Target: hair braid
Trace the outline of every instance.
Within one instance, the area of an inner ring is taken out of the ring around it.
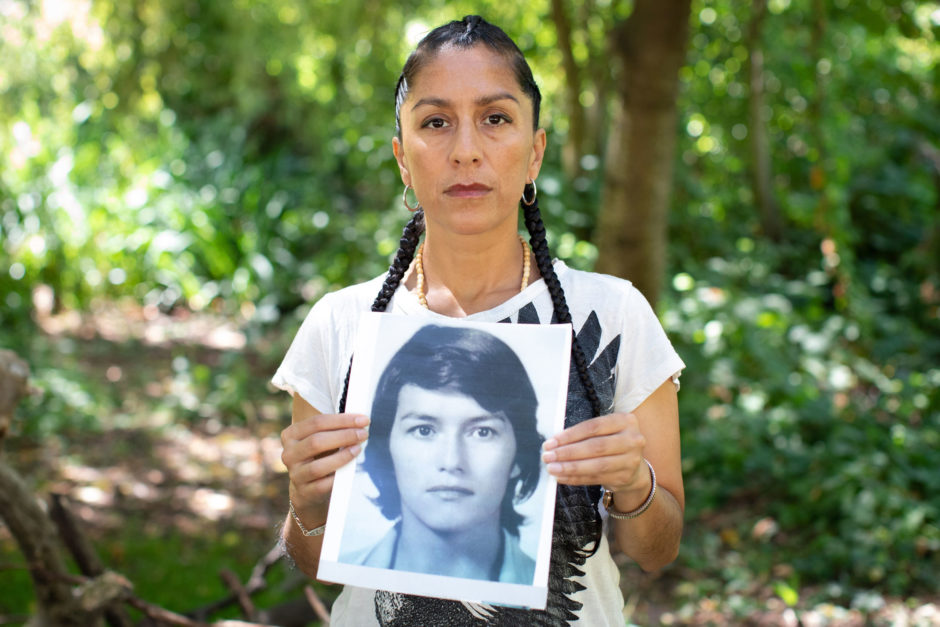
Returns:
[[[556,319],[563,324],[572,322],[563,289],[553,267],[547,243],[545,228],[541,216],[536,197],[531,204],[527,204],[524,198],[522,204],[525,224],[530,236],[530,242],[539,270],[551,296]],[[593,520],[588,526],[593,536],[593,546],[589,549],[583,549],[576,534],[567,539],[574,544],[570,548],[580,561],[596,553],[600,546],[603,532],[603,523],[597,505],[601,496],[600,486],[577,486],[559,485],[559,494],[562,499],[570,501],[570,508],[586,507],[590,509]],[[602,412],[601,404],[593,383],[589,375],[587,360],[572,325],[572,339],[571,352],[578,375],[590,403],[593,416],[600,416]],[[564,519],[570,525],[572,520]],[[579,523],[575,522],[573,526],[578,527]],[[560,522],[556,516],[556,525]]]
[[[522,202],[525,224],[530,236],[530,243],[537,265],[549,291],[558,323],[571,323],[572,319],[568,308],[563,289],[553,267],[550,253],[548,248],[544,224],[541,218],[537,197],[530,205]],[[602,408],[595,388],[588,371],[588,361],[572,327],[572,355],[579,378],[585,390],[595,416],[601,416]]]
[[[398,287],[413,259],[421,236],[425,229],[423,210],[418,209],[404,227],[398,250],[388,272],[385,280],[371,307],[372,312],[384,312]],[[339,413],[344,412],[346,403],[352,363],[352,356],[344,381],[343,388],[339,404]]]
[[[391,298],[398,287],[405,273],[413,260],[421,235],[425,227],[423,210],[418,209],[404,228],[397,253],[388,271],[386,279],[371,307],[372,312],[384,312]]]

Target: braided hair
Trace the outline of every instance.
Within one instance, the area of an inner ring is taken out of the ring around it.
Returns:
[[[371,307],[372,312],[382,312],[386,311],[388,304],[413,260],[421,235],[425,231],[424,215],[423,210],[417,209],[403,230],[398,249],[381,288]],[[347,398],[349,381],[352,364],[351,357],[344,381],[339,407],[339,412],[344,412]]]
[[[541,218],[537,197],[530,203],[522,202],[526,227],[530,235],[530,243],[536,263],[550,293],[556,320],[560,323],[572,323],[564,292],[553,266],[547,243],[544,224]],[[572,358],[582,384],[591,406],[593,415],[598,417],[602,412],[602,407],[595,388],[589,375],[587,358],[572,328]],[[526,192],[534,186],[526,184]],[[533,197],[536,190],[532,189]]]

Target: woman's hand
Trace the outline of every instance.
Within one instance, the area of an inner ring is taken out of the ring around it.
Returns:
[[[322,414],[299,396],[295,394],[292,415],[292,424],[281,432],[283,450],[281,458],[288,471],[290,480],[290,496],[295,508],[309,528],[322,524],[332,488],[335,471],[356,457],[361,449],[361,443],[367,439],[369,418],[359,414]]]
[[[542,457],[549,471],[561,484],[576,485],[601,485],[615,492],[625,493],[634,492],[641,493],[640,502],[644,499],[651,486],[648,468],[644,460],[643,452],[647,442],[645,436],[641,433],[637,416],[632,413],[614,413],[590,419],[568,428],[545,442]]]
[[[676,386],[668,379],[631,413],[616,413],[590,419],[564,430],[544,443],[543,458],[551,474],[562,484],[577,485],[602,485],[614,493],[613,509],[622,512],[630,512],[641,506],[648,496],[652,487],[650,473],[644,458],[655,468],[658,488],[650,507],[641,516],[628,520],[611,519],[616,545],[647,571],[657,570],[675,559],[681,537],[684,506],[684,492],[681,469],[679,426]]]

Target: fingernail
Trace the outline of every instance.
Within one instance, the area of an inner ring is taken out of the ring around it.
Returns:
[[[543,450],[549,450],[557,447],[558,443],[556,439],[550,438],[543,443]]]
[[[555,461],[557,457],[555,452],[551,451],[543,452],[542,459],[546,464]]]
[[[562,465],[559,463],[551,463],[547,465],[547,469],[550,474],[560,474],[562,470]]]
[[[370,418],[367,416],[357,416],[354,421],[355,426],[360,427],[364,427],[370,424]]]
[[[357,438],[359,441],[363,441],[367,439],[368,437],[368,430],[366,429],[358,429],[356,432]]]
[[[349,448],[350,453],[354,456],[353,457],[357,456],[361,450],[361,445],[357,444]]]

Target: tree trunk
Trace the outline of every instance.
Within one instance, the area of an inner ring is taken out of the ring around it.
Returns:
[[[5,437],[10,425],[16,407],[20,400],[29,393],[29,365],[17,356],[13,351],[0,349],[0,444]]]
[[[753,4],[753,14],[750,20],[748,38],[749,68],[749,130],[751,158],[751,177],[753,193],[760,212],[762,228],[765,235],[773,241],[780,241],[782,237],[780,211],[773,194],[772,181],[772,163],[764,94],[764,69],[762,45],[762,29],[767,10],[767,0],[755,0]]]
[[[654,305],[658,298],[665,266],[667,243],[667,216],[671,191],[676,138],[678,72],[685,58],[691,0],[660,2],[656,0],[637,0],[631,15],[615,34],[613,55],[622,64],[621,101],[615,112],[609,137],[597,241],[600,253],[597,270],[630,279]]]
[[[552,17],[555,24],[558,43],[562,56],[562,63],[565,73],[565,99],[569,125],[562,156],[564,171],[571,181],[581,174],[581,159],[584,153],[585,139],[585,114],[580,102],[582,86],[581,70],[574,57],[572,46],[572,32],[571,21],[564,0],[552,0]]]

